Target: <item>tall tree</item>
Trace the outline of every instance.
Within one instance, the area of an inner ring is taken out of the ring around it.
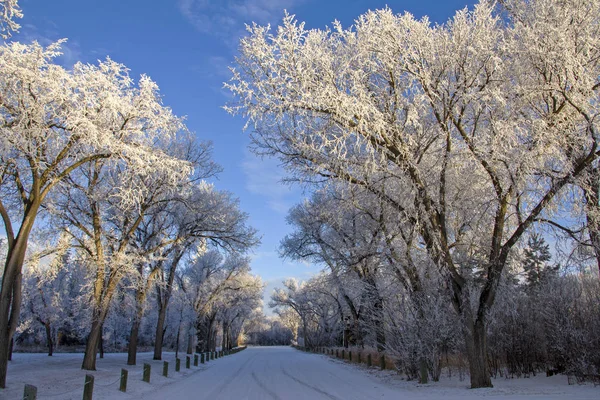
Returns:
[[[394,208],[397,220],[416,225],[420,243],[432,263],[441,271],[453,293],[452,302],[463,323],[472,388],[492,386],[487,356],[487,315],[495,300],[498,284],[512,249],[544,214],[551,214],[565,191],[598,157],[598,97],[600,69],[600,1],[580,0],[557,3],[552,0],[504,1],[507,18],[496,16],[494,2],[482,1],[471,11],[461,10],[446,24],[432,26],[427,18],[416,20],[411,14],[395,15],[388,9],[369,12],[358,18],[352,28],[346,29],[336,22],[331,30],[307,30],[291,16],[286,16],[275,34],[271,34],[268,27],[252,26],[248,37],[242,39],[231,82],[227,85],[239,101],[226,107],[230,112],[243,114],[256,129],[252,137],[258,152],[279,156],[296,178],[343,181],[365,188]]]
[[[154,359],[162,359],[162,342],[164,325],[168,306],[171,296],[179,264],[186,253],[195,251],[200,254],[191,254],[192,258],[201,255],[208,245],[220,248],[227,252],[234,253],[243,253],[259,243],[259,239],[256,230],[247,224],[247,215],[239,209],[238,201],[230,193],[216,190],[213,186],[204,182],[192,186],[189,191],[182,193],[169,210],[173,228],[177,240],[170,245],[173,248],[163,248],[170,253],[161,271],[159,285],[155,286],[157,290],[158,316],[155,340]]]
[[[155,152],[155,142],[168,141],[185,128],[181,120],[162,104],[156,84],[143,75],[137,84],[129,77],[126,66],[109,60],[92,65],[78,63],[69,71],[53,63],[53,59],[60,54],[60,41],[45,48],[36,43],[25,45],[18,43],[5,44],[0,49],[0,183],[0,213],[4,225],[8,246],[0,296],[0,387],[5,387],[9,344],[18,321],[21,301],[21,272],[30,234],[42,205],[48,206],[48,198],[54,189],[75,171],[84,165],[104,159],[122,160],[133,168],[142,170],[170,163],[163,155]]]
[[[184,182],[174,190],[164,183],[155,185],[153,193],[155,204],[144,216],[131,241],[131,249],[140,256],[135,272],[129,277],[135,289],[134,302],[135,306],[129,338],[128,353],[128,365],[136,365],[138,334],[148,294],[155,286],[160,277],[164,275],[164,269],[168,268],[167,274],[175,273],[173,263],[177,264],[187,249],[194,244],[202,240],[195,236],[191,236],[187,230],[177,228],[182,228],[174,214],[183,210],[179,206],[182,198],[188,193],[194,191],[193,185],[197,182],[214,176],[221,168],[211,160],[211,142],[197,143],[189,138],[169,143],[170,151],[189,162],[194,168],[194,172],[188,182]],[[162,324],[166,314],[162,312],[169,306],[161,301],[159,305],[159,319],[155,344],[158,348],[162,348]],[[173,284],[172,280],[169,285]]]
[[[158,161],[151,172],[137,169],[133,170],[121,161],[111,163],[106,160],[98,160],[88,164],[86,170],[69,178],[54,203],[56,217],[63,221],[65,231],[71,235],[80,255],[89,267],[94,276],[90,304],[92,319],[82,369],[95,370],[96,350],[101,340],[102,327],[109,311],[112,300],[124,278],[135,274],[135,267],[146,263],[153,256],[152,252],[145,253],[132,250],[131,245],[135,233],[146,216],[157,206],[167,199],[186,181],[189,164],[186,160],[171,159],[165,154],[165,161],[160,165]],[[160,152],[161,148],[156,148],[155,152]]]

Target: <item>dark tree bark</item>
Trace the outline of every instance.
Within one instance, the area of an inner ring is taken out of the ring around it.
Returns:
[[[104,347],[103,328],[103,324],[100,329],[99,346],[99,355],[102,360],[104,357]]]
[[[52,336],[52,331],[50,323],[43,321],[40,319],[37,320],[44,326],[45,330],[47,343],[48,351],[48,356],[53,356],[54,344]]]
[[[8,365],[8,361],[11,356],[11,341],[17,327],[20,313],[21,301],[22,271],[23,264],[27,248],[28,240],[36,218],[37,212],[40,206],[41,199],[36,201],[34,196],[34,200],[27,205],[19,231],[16,237],[12,238],[12,230],[9,219],[2,213],[5,225],[10,232],[8,239],[8,248],[0,293],[0,388],[5,388]]]
[[[188,332],[188,337],[186,353],[189,354],[193,354],[193,345],[194,335],[191,331],[191,328]]]
[[[128,354],[127,365],[136,365],[137,357],[137,348],[139,331],[140,323],[140,319],[138,318],[136,312],[136,316],[134,319],[130,332],[130,337],[128,345]]]
[[[102,324],[98,319],[94,319],[92,323],[91,329],[87,339],[83,362],[82,365],[82,369],[87,370],[95,370],[96,361],[97,353],[99,347],[102,328]]]
[[[596,260],[596,264],[600,275],[600,175],[600,166],[590,166],[588,169],[585,184],[583,187],[586,204],[586,220],[588,232]]]
[[[153,360],[162,360],[162,350],[165,330],[164,327],[168,305],[172,294],[172,290],[177,266],[186,249],[185,246],[180,246],[175,250],[173,259],[171,261],[165,289],[157,288],[158,316],[157,324],[155,334],[154,355]]]

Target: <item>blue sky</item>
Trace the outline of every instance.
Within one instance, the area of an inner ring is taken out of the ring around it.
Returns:
[[[229,77],[228,66],[232,64],[240,36],[245,33],[244,22],[276,25],[281,19],[286,8],[309,28],[323,28],[336,19],[348,27],[356,17],[368,10],[389,6],[396,14],[407,10],[418,17],[428,15],[434,22],[444,22],[458,10],[475,2],[464,0],[407,0],[403,1],[355,0],[219,0],[20,0],[24,15],[21,32],[13,39],[25,42],[36,40],[44,44],[62,38],[68,38],[60,62],[68,66],[78,61],[93,63],[108,56],[130,68],[133,78],[145,73],[158,83],[165,102],[178,115],[187,115],[187,125],[200,139],[213,141],[214,158],[224,169],[215,183],[217,188],[233,192],[240,200],[240,207],[250,215],[250,222],[262,235],[262,244],[253,255],[252,269],[267,283],[267,294],[287,276],[305,279],[319,271],[318,267],[283,261],[277,257],[277,244],[290,229],[285,222],[286,210],[305,196],[299,188],[285,186],[279,182],[284,175],[276,160],[258,158],[247,149],[249,135],[242,131],[244,120],[229,116],[221,107],[229,100],[229,94],[221,87]]]

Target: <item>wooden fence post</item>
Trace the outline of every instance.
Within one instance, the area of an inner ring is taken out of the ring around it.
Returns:
[[[367,366],[370,367],[372,366],[372,356],[373,355],[369,354],[367,356]]]
[[[191,361],[191,360],[190,356],[186,356],[186,369],[190,369]]]
[[[163,364],[163,370],[162,374],[164,377],[168,377],[168,369],[169,363],[166,361],[164,361]]]
[[[83,395],[83,400],[91,400],[93,399],[93,395],[94,377],[93,375],[85,375],[85,379]]]
[[[194,366],[197,367],[199,362],[198,358],[198,354],[195,354],[194,357]]]
[[[361,354],[359,351],[357,355],[358,359],[358,362],[360,365],[361,361]]]
[[[385,368],[385,355],[382,354],[380,358],[380,366],[381,370],[384,370]]]
[[[342,349],[341,355],[342,353],[342,359],[345,360],[345,349]]]
[[[25,383],[24,389],[23,400],[36,400],[37,398],[37,387],[32,385],[26,384]]]
[[[146,363],[144,363],[143,368],[143,381],[149,383],[150,383],[151,367],[151,365]]]
[[[349,351],[349,361],[352,362],[352,353],[353,352]]]
[[[336,358],[339,358],[339,353],[337,348],[335,351],[335,354]]]
[[[201,364],[204,364],[205,362],[205,354],[203,353],[200,354],[201,360]]]
[[[175,371],[178,372],[180,371],[180,361],[182,361],[178,358],[176,358],[176,364]]]
[[[128,370],[124,369],[121,369],[120,383],[119,390],[122,392],[126,392],[127,388]]]

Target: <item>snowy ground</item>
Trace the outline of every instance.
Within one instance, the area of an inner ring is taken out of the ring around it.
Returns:
[[[170,362],[170,378],[161,377],[162,361],[151,361],[151,353],[138,354],[139,362],[137,367],[125,367],[126,354],[107,354],[103,360],[98,360],[98,371],[94,372],[95,378],[94,399],[137,399],[152,400],[175,399],[272,399],[276,400],[315,399],[343,400],[360,399],[425,399],[462,400],[483,398],[511,400],[516,399],[538,400],[545,399],[600,399],[600,388],[590,385],[568,386],[566,376],[544,377],[540,376],[528,379],[494,380],[494,388],[473,390],[467,388],[468,382],[456,379],[425,385],[403,381],[397,374],[387,371],[383,372],[354,364],[350,364],[322,355],[304,353],[288,347],[251,348],[186,371],[184,358],[181,373],[174,373],[174,353],[165,353],[164,359]],[[38,386],[38,399],[81,399],[85,371],[80,370],[81,354],[57,354],[51,358],[38,354],[16,354],[9,366],[8,388],[0,391],[0,399],[22,399],[24,382]],[[120,368],[129,368],[128,393],[122,393],[117,390]],[[141,381],[143,362],[150,362],[152,366],[151,384]]]

